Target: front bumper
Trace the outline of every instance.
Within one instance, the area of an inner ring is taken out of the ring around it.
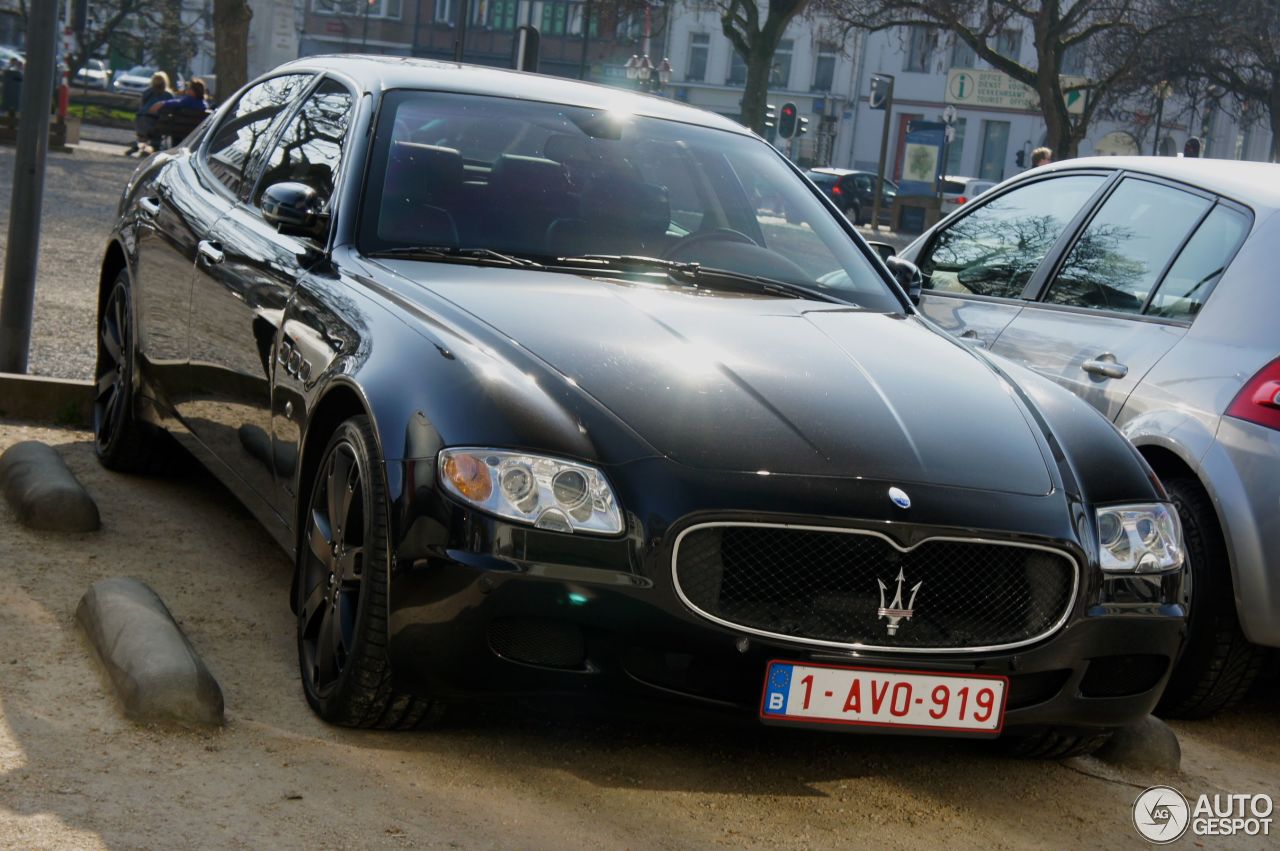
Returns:
[[[1005,651],[911,653],[818,647],[803,641],[762,637],[710,621],[693,612],[677,595],[670,568],[671,544],[682,525],[706,518],[670,494],[649,495],[683,520],[669,524],[654,513],[631,512],[628,537],[610,539],[567,536],[515,526],[452,504],[434,493],[427,475],[411,466],[387,469],[401,520],[390,598],[390,659],[397,688],[454,702],[613,695],[628,701],[676,701],[756,717],[768,663],[776,659],[933,672],[993,674],[1010,678],[1004,728],[1121,726],[1148,714],[1158,700],[1186,629],[1181,574],[1106,579],[1087,562],[1065,625],[1040,641]],[[976,521],[991,503],[966,495],[951,504],[922,486],[914,486],[911,522],[930,523],[929,506],[951,517]],[[776,501],[818,517],[813,506],[833,503],[811,479],[783,498],[776,480],[767,487]],[[752,477],[742,477],[741,488],[717,488],[737,501],[736,510],[761,518],[764,504],[752,504]],[[878,510],[862,504],[846,483],[830,484],[843,489],[842,503],[864,518]],[[1067,548],[1071,516],[1059,495],[1053,512],[1065,526],[1057,545]],[[1020,512],[1010,525],[1045,526],[1037,508]],[[643,497],[623,494],[623,505],[644,506]],[[695,503],[706,495],[677,490]]]

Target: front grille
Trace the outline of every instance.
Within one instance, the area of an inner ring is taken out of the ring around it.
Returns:
[[[1063,553],[1034,547],[975,540],[931,539],[904,552],[880,534],[856,530],[803,528],[763,524],[710,524],[687,529],[676,541],[673,569],[678,589],[690,607],[713,619],[759,632],[826,644],[917,650],[954,650],[1015,646],[1033,641],[1054,630],[1065,618],[1076,592],[1076,563]],[[896,602],[901,575],[901,595]]]

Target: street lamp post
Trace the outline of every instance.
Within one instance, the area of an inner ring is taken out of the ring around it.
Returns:
[[[1163,108],[1165,99],[1172,96],[1172,86],[1166,81],[1162,81],[1156,86],[1155,90],[1157,101],[1157,107],[1155,137],[1153,141],[1152,153],[1153,157],[1159,155],[1160,136],[1162,129],[1162,124]]]

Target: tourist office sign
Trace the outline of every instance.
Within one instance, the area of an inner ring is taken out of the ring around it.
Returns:
[[[944,103],[971,108],[996,108],[1038,112],[1039,106],[1037,93],[1031,88],[1000,71],[954,68],[949,70]],[[1085,103],[1085,91],[1067,91],[1064,96],[1069,114],[1083,114]],[[1080,76],[1061,75],[1061,84],[1065,88],[1088,83],[1088,79]]]

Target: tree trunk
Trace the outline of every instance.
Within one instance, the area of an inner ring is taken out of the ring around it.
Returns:
[[[247,56],[249,25],[252,14],[246,0],[214,0],[214,14],[213,19],[215,50],[215,69],[217,93],[223,101],[246,84],[248,77]]]
[[[742,105],[742,123],[759,135],[764,136],[766,132],[765,117],[773,54],[773,49],[763,43],[763,39],[757,38],[752,45],[752,50],[747,59],[747,74]]]

